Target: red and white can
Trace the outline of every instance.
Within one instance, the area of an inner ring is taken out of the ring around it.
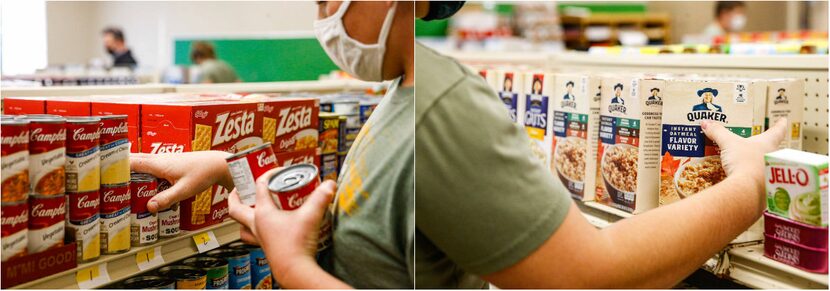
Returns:
[[[27,254],[28,235],[28,216],[29,206],[27,200],[15,202],[3,202],[0,206],[0,216],[2,220],[2,225],[0,228],[2,247],[1,255],[3,261],[13,258],[23,256]]]
[[[129,157],[131,146],[128,137],[128,126],[127,115],[108,115],[104,116],[100,116],[100,156],[101,184],[109,185],[126,183],[130,180]]]
[[[87,262],[95,260],[100,257],[100,224],[99,220],[100,210],[100,199],[98,190],[88,191],[89,192],[71,193],[67,194],[69,202],[69,209],[67,217],[67,231],[68,241],[72,242],[76,242],[77,248],[78,262]]]
[[[269,180],[268,188],[278,208],[282,210],[294,210],[298,208],[307,200],[310,195],[321,183],[318,169],[315,165],[309,164],[297,164],[282,169],[275,173]],[[318,238],[318,252],[328,247],[331,242],[331,233],[332,227],[330,211],[326,211],[325,215],[320,224],[320,234]]]
[[[37,115],[27,115],[18,117],[18,119],[24,119],[29,121],[29,134],[30,138],[28,146],[29,152],[29,179],[31,187],[31,194],[38,195],[62,195],[65,191],[65,170],[64,168],[66,160],[65,143],[66,138],[65,119],[62,117],[54,115],[39,114]]]
[[[266,143],[261,145],[235,154],[227,158],[228,167],[234,182],[237,192],[242,203],[251,206],[255,204],[256,187],[255,182],[261,175],[277,166],[277,160],[272,148],[271,143]]]
[[[96,117],[67,117],[66,122],[66,192],[86,192],[100,190],[100,154],[99,156],[100,119]]]
[[[25,120],[16,120],[9,118],[4,118],[0,123],[2,127],[0,130],[0,137],[1,141],[0,146],[2,170],[0,174],[2,178],[2,190],[0,194],[3,203],[25,201],[30,190],[29,177],[29,155],[28,151],[29,131],[29,122]]]
[[[131,240],[130,235],[131,231],[130,227],[131,223],[130,209],[131,195],[130,182],[116,185],[102,185],[100,191],[101,195],[100,214],[100,248],[102,253],[107,254],[114,254],[124,252],[130,250]]]
[[[180,232],[180,209],[178,201],[166,209],[158,211],[159,229],[159,238],[168,238],[177,236]],[[172,185],[169,181],[159,178],[157,180],[157,194],[170,188]]]
[[[61,195],[38,196],[32,195],[29,198],[29,206],[28,237],[27,248],[29,253],[37,253],[52,248],[62,246],[64,241],[65,227],[65,219],[67,208],[67,196]]]
[[[131,200],[131,246],[142,246],[154,243],[158,240],[158,218],[156,214],[149,211],[147,207],[147,203],[157,192],[157,183],[156,178],[148,174],[138,173],[132,173],[130,182]]]

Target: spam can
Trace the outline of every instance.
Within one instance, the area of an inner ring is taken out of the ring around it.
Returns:
[[[100,244],[100,224],[99,220],[100,210],[100,199],[98,190],[78,193],[71,193],[67,194],[68,199],[67,232],[68,240],[72,242],[76,242],[77,248],[78,262],[87,262],[95,260],[99,258],[101,249]]]
[[[251,256],[249,251],[245,249],[235,248],[224,248],[210,251],[206,254],[209,256],[226,259],[228,261],[229,283],[229,289],[252,289],[251,264],[250,260]]]
[[[28,233],[28,219],[29,205],[27,200],[16,202],[4,202],[0,205],[2,220],[2,225],[0,228],[2,247],[0,253],[3,261],[13,258],[23,256],[27,254]]]
[[[155,178],[147,174],[137,173],[131,174],[130,188],[131,196],[131,245],[134,247],[148,245],[156,242],[158,238],[158,219],[157,214],[150,212],[147,207],[148,201],[157,193],[157,183]]]
[[[100,119],[93,117],[68,117],[66,120],[66,162],[65,166],[66,188],[66,192],[86,192],[99,190],[100,184],[100,169],[99,140]]]
[[[175,289],[206,289],[207,276],[207,272],[199,268],[183,265],[172,265],[163,267],[158,270],[158,275],[175,280]]]
[[[38,253],[53,248],[63,246],[65,234],[65,219],[67,207],[67,197],[64,195],[52,195],[46,196],[30,195],[29,200],[28,238],[27,247],[28,253]]]
[[[234,182],[237,192],[242,203],[249,206],[254,205],[256,191],[255,182],[261,175],[277,166],[277,160],[270,143],[265,143],[260,145],[233,155],[227,158],[228,167]]]
[[[31,193],[35,195],[63,195],[65,191],[66,136],[65,119],[61,116],[40,114],[41,115],[28,115],[15,117],[18,119],[24,119],[29,121],[29,140],[28,144],[29,158],[29,180],[31,188]]]
[[[128,135],[127,115],[108,115],[99,117],[100,137],[99,141],[100,151],[100,184],[121,184],[129,182],[130,178],[129,156],[131,145],[128,139]]]
[[[147,276],[141,276],[130,278],[124,281],[123,286],[122,284],[123,289],[146,289],[171,290],[176,289],[176,280],[168,277],[157,276],[153,275]]]
[[[226,259],[207,256],[199,256],[184,260],[183,264],[204,270],[207,274],[207,289],[229,289],[228,261]]]
[[[0,174],[2,178],[2,190],[0,190],[0,194],[3,203],[26,201],[30,190],[29,177],[29,154],[28,150],[29,132],[29,121],[25,120],[16,120],[9,118],[4,118],[1,123],[3,128],[0,131],[0,135],[2,142],[0,146],[2,170]]]
[[[130,204],[132,195],[129,182],[116,185],[101,185],[100,222],[100,232],[101,252],[104,254],[113,254],[125,252],[129,250],[131,245],[131,209]]]
[[[320,148],[322,154],[336,153],[338,150],[338,144],[340,125],[340,120],[339,115],[325,112],[321,112],[319,115],[319,143],[318,147]]]
[[[251,277],[251,281],[252,289],[272,289],[274,285],[271,274],[271,270],[262,248],[253,245],[249,245],[242,242],[236,242],[229,245],[230,248],[248,250],[250,259]]]

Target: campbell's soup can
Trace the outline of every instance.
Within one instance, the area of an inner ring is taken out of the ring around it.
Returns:
[[[66,120],[66,163],[65,167],[66,175],[66,192],[86,192],[100,189],[100,170],[99,137],[100,119],[93,117],[68,117]]]
[[[160,276],[171,278],[175,280],[175,289],[206,289],[207,281],[207,272],[199,268],[182,265],[172,265],[160,268],[158,272]]]
[[[29,200],[28,239],[27,245],[28,253],[37,253],[52,248],[62,246],[64,242],[65,226],[65,219],[67,208],[67,196],[62,195],[55,195],[44,196],[36,195],[30,195]]]
[[[131,194],[131,245],[134,247],[148,245],[156,242],[158,238],[158,219],[157,214],[150,212],[147,207],[148,202],[157,192],[157,183],[155,177],[141,173],[132,173],[130,182]]]
[[[66,138],[65,119],[59,116],[53,115],[40,114],[38,115],[26,115],[15,118],[29,120],[29,141],[28,145],[29,153],[29,180],[31,188],[31,194],[38,195],[62,195],[65,191],[65,171],[64,167],[66,162],[65,142]]]
[[[297,164],[282,169],[275,173],[269,180],[268,188],[277,207],[282,210],[294,210],[298,208],[307,200],[310,195],[320,184],[320,173],[317,167],[312,164]],[[318,240],[318,251],[322,251],[330,245],[331,229],[331,213],[326,210],[325,217],[321,220],[320,229],[320,234]]]
[[[246,244],[242,242],[230,243],[228,247],[236,249],[243,249],[249,251],[250,263],[250,269],[251,285],[252,289],[272,289],[274,285],[272,279],[270,266],[261,247]]]
[[[213,257],[222,258],[228,261],[229,285],[229,289],[252,289],[251,282],[251,275],[250,252],[244,249],[225,248],[213,250],[208,252],[207,255]]]
[[[25,120],[16,120],[8,118],[4,118],[0,123],[2,127],[0,130],[0,137],[2,141],[0,146],[2,170],[0,174],[2,178],[2,190],[0,194],[3,203],[8,202],[13,202],[26,201],[30,190],[29,175],[29,154],[28,150],[29,132],[29,121]]]
[[[95,260],[99,258],[101,249],[100,244],[100,224],[99,220],[100,210],[100,199],[98,189],[93,191],[74,193],[68,193],[69,208],[67,214],[67,239],[71,242],[76,242],[78,258],[77,262],[87,262]]]
[[[228,167],[234,182],[237,192],[242,203],[246,205],[254,205],[255,201],[256,187],[255,182],[261,175],[277,166],[277,160],[270,143],[266,143],[238,153],[227,158]]]
[[[166,209],[161,210],[158,212],[159,228],[159,237],[162,238],[176,237],[180,232],[180,210],[179,203],[177,202]],[[173,184],[164,179],[158,178],[157,181],[157,194],[169,189]]]
[[[131,246],[131,216],[130,209],[131,195],[130,182],[114,185],[102,185],[100,191],[101,195],[100,212],[100,236],[101,252],[104,254],[113,254],[125,252],[129,250]]]
[[[129,182],[130,178],[129,157],[131,146],[127,136],[128,132],[127,115],[109,115],[105,116],[99,116],[100,120],[100,139],[99,143],[100,149],[100,169],[101,171],[100,184],[121,184]]]
[[[0,252],[3,261],[13,258],[23,256],[27,254],[28,235],[28,219],[29,205],[27,200],[15,202],[4,202],[0,205],[2,221],[2,226],[0,226],[0,233],[2,233],[2,237],[0,241],[2,248]]]

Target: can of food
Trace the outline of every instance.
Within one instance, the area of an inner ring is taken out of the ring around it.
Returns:
[[[99,190],[92,191],[76,193],[68,193],[67,196],[69,201],[68,206],[67,225],[66,223],[68,241],[72,242],[76,242],[77,248],[78,262],[87,262],[97,260],[100,256],[100,224],[99,220],[100,206]]]
[[[262,174],[277,166],[277,161],[270,143],[266,143],[238,153],[226,158],[229,170],[234,182],[237,192],[242,203],[251,206],[255,204],[256,187],[255,182]]]
[[[43,115],[32,115],[20,116],[15,119],[24,119],[29,121],[29,142],[28,146],[29,154],[29,180],[31,188],[31,193],[35,195],[62,195],[65,191],[65,167],[66,159],[65,142],[66,138],[65,119],[59,116],[41,114]]]
[[[0,164],[2,164],[2,171],[0,171],[0,177],[2,177],[2,190],[0,194],[3,203],[8,202],[13,202],[26,201],[30,190],[29,177],[29,154],[28,150],[29,132],[29,121],[25,120],[16,120],[8,118],[4,118],[0,123],[2,127],[0,130],[0,152],[2,152],[0,159]]]
[[[370,98],[361,98],[359,102],[359,109],[360,123],[365,124],[379,103],[380,98],[374,98],[368,97]]]
[[[157,188],[157,183],[155,178],[147,174],[139,173],[132,173],[130,182],[131,202],[131,245],[134,247],[148,245],[156,242],[158,238],[158,218],[156,214],[149,211],[147,207],[148,201],[156,194]]]
[[[312,164],[297,164],[282,169],[276,172],[269,180],[268,188],[277,207],[282,210],[294,210],[298,208],[307,200],[309,196],[320,184],[320,173],[317,167]],[[325,217],[321,220],[320,227],[320,234],[318,238],[318,251],[322,251],[330,245],[331,229],[331,215],[329,211],[325,211]]]
[[[340,152],[337,154],[338,158],[338,169],[337,171],[339,176],[345,164],[345,160],[347,155],[347,152]]]
[[[338,152],[347,152],[349,148],[347,145],[346,138],[346,129],[347,117],[343,115],[339,115],[338,136]]]
[[[129,250],[131,245],[131,217],[130,208],[131,195],[130,182],[116,185],[101,185],[100,222],[100,234],[101,252],[104,254],[113,254],[125,252]]]
[[[333,101],[332,112],[339,114],[350,115],[359,115],[359,100],[355,98],[346,97],[348,98],[339,98]]]
[[[158,212],[159,228],[159,238],[168,238],[177,236],[180,232],[180,210],[179,203],[177,202],[165,209]]]
[[[338,140],[340,124],[339,115],[325,112],[321,112],[319,115],[319,142],[318,146],[320,149],[322,154],[336,153],[338,150]]]
[[[171,290],[176,289],[176,280],[168,277],[157,276],[153,275],[149,275],[147,276],[141,276],[130,278],[124,281],[122,285],[122,289],[158,289]]]
[[[27,255],[28,233],[29,205],[27,200],[15,202],[4,202],[0,204],[2,220],[2,225],[0,228],[2,247],[2,251],[0,251],[0,255],[3,261],[13,258]]]
[[[338,173],[338,157],[337,153],[331,153],[327,154],[321,154],[321,180],[332,180],[336,181]]]
[[[64,242],[65,226],[65,220],[67,205],[67,197],[64,195],[52,195],[46,196],[34,195],[30,195],[29,200],[28,238],[27,247],[28,253],[37,253],[52,248],[62,246]]]
[[[130,178],[129,157],[130,149],[131,145],[127,137],[128,132],[127,115],[108,115],[106,116],[100,116],[100,165],[101,175],[100,180],[101,184],[121,184],[129,182]]]
[[[190,266],[180,265],[172,265],[163,267],[158,270],[158,274],[163,277],[166,277],[175,280],[175,289],[205,289],[207,280],[207,272],[201,269]]]
[[[93,117],[68,117],[66,120],[66,162],[65,166],[66,188],[66,192],[85,192],[99,190],[100,184],[100,159],[98,143],[99,139],[100,119]]]
[[[206,254],[209,256],[226,259],[228,261],[229,283],[229,289],[252,289],[252,285],[250,257],[250,253],[247,249],[233,248],[223,248],[210,251]]]
[[[250,257],[251,281],[252,289],[272,289],[274,285],[272,280],[270,267],[263,251],[261,247],[246,244],[242,242],[231,243],[228,247],[236,249],[244,249],[248,251]]]
[[[201,269],[207,272],[207,289],[229,289],[228,261],[222,258],[211,257],[207,256],[199,256],[184,260],[183,264]]]

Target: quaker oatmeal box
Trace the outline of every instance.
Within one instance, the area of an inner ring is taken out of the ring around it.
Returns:
[[[640,213],[658,206],[658,187],[656,183],[659,173],[660,129],[666,80],[651,76],[613,76],[602,78],[599,122],[596,179],[596,202],[631,213]]]
[[[523,73],[523,89],[524,97],[517,102],[524,105],[519,111],[521,115],[518,119],[524,127],[531,140],[531,145],[532,155],[546,165],[550,164],[552,149],[553,129],[551,125],[552,121],[552,107],[550,106],[555,86],[555,74],[538,72]]]
[[[789,148],[799,150],[802,148],[802,125],[804,112],[803,108],[805,93],[805,82],[801,79],[774,79],[768,81],[766,115],[767,125],[770,126],[783,117],[788,119],[788,132],[778,148]]]
[[[599,122],[600,99],[601,93],[600,78],[582,74],[557,74],[555,80],[555,87],[552,105],[553,109],[552,124],[553,133],[552,146],[553,151],[549,167],[556,177],[555,182],[557,188],[561,191],[570,193],[573,198],[578,200],[589,201],[594,199],[596,175],[596,157]]]
[[[493,70],[492,72],[495,76],[495,83],[491,84],[498,95],[499,99],[503,102],[509,113],[509,116],[513,122],[520,123],[522,120],[522,114],[518,114],[526,107],[519,101],[523,88],[522,75],[518,71],[500,70]]]
[[[700,127],[700,121],[708,120],[720,123],[737,135],[747,137],[761,133],[763,127],[767,83],[763,81],[746,79],[717,81],[713,80],[680,80],[670,81],[666,89],[664,106],[666,110],[663,115],[661,160],[660,165],[660,205],[668,204],[695,194],[723,180],[726,175],[721,165],[718,146],[703,133]]]
[[[768,212],[790,220],[821,227],[828,227],[828,157],[816,154],[789,149],[783,149],[767,154],[765,158],[766,169],[765,174]]]

